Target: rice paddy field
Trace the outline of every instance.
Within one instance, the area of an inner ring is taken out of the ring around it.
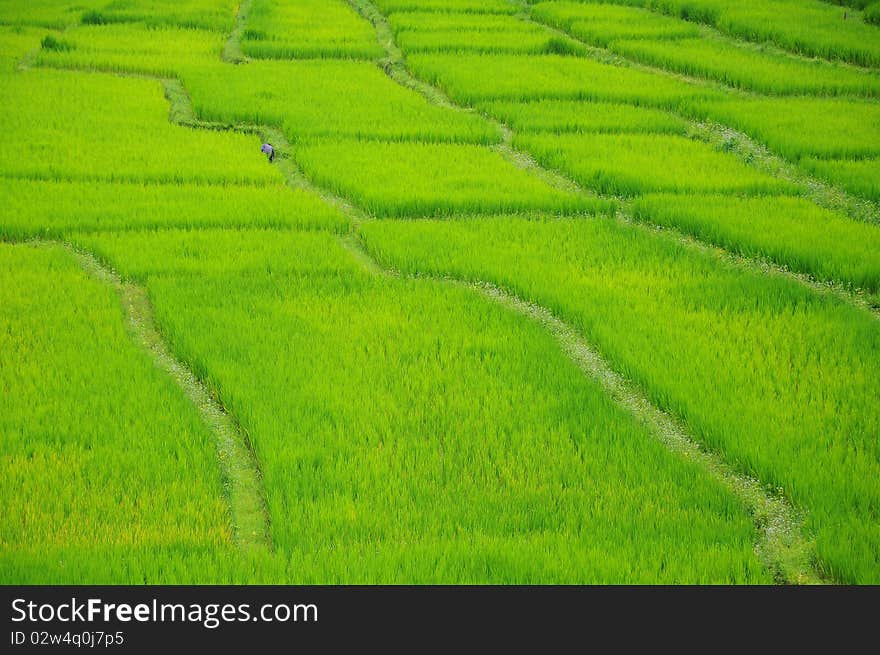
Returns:
[[[0,584],[880,584],[880,7],[877,3],[809,0],[582,0],[0,0],[0,482]]]

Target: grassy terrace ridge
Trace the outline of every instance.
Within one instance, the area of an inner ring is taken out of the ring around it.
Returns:
[[[877,166],[880,132],[872,13],[813,1],[635,0],[623,3],[484,0],[249,0],[86,0],[78,5],[39,0],[0,5],[0,121],[0,304],[2,311],[0,389],[15,400],[0,420],[0,553],[4,583],[875,583],[880,581],[880,415],[875,401],[880,357]],[[266,141],[276,146],[271,165],[259,148]]]

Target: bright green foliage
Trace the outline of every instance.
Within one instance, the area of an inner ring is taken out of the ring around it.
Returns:
[[[375,5],[384,12],[389,13],[400,11],[410,12],[415,11],[450,12],[456,12],[486,14],[512,14],[517,12],[517,7],[507,0],[375,0]]]
[[[737,191],[747,193],[774,193],[794,190],[791,185],[748,166],[732,155],[718,151],[708,144],[677,135],[623,134],[536,134],[515,136],[514,144],[532,154],[545,166],[564,171],[582,184],[591,187],[600,193],[629,196],[654,191]]]
[[[814,175],[864,198],[879,199],[880,115],[876,99],[799,97],[801,93],[876,96],[878,72],[785,54],[768,41],[797,52],[875,65],[880,41],[862,13],[808,0],[619,0],[614,3],[487,0],[378,0],[397,42],[391,44],[345,0],[258,0],[240,5],[238,0],[0,0],[0,241],[42,236],[73,241],[146,287],[168,345],[240,423],[255,448],[271,519],[272,555],[233,549],[214,444],[191,404],[127,331],[123,309],[139,305],[86,274],[67,251],[50,247],[0,245],[0,400],[0,476],[0,583],[256,582],[769,582],[754,553],[755,520],[698,467],[671,453],[570,361],[546,329],[454,283],[407,278],[421,274],[491,281],[553,311],[595,346],[611,366],[734,468],[785,495],[804,513],[821,572],[836,582],[880,582],[880,324],[868,310],[756,264],[738,263],[717,248],[688,245],[681,234],[836,283],[879,301],[878,228],[814,206],[796,188],[725,152],[738,136],[727,132],[723,149],[695,139],[690,119],[716,121],[745,132]],[[291,157],[313,183],[375,216],[413,221],[362,220],[357,227],[304,183],[283,184]],[[275,166],[266,162],[252,123],[286,133]],[[603,193],[636,196],[630,202],[570,191],[541,164]],[[447,107],[440,93],[408,78],[405,68],[474,111]],[[378,275],[354,238],[402,277]],[[630,225],[611,216],[619,207],[650,225]],[[870,219],[874,204],[840,198]],[[77,67],[134,75],[130,77],[71,71]],[[820,186],[811,192],[828,200],[839,194]]]
[[[190,65],[197,62],[202,65],[219,60],[225,39],[222,33],[202,30],[165,27],[149,28],[141,24],[120,23],[109,25],[84,25],[67,31],[59,38],[62,48],[48,48],[44,45],[35,60],[36,64],[64,68],[76,68],[115,72],[128,72],[167,77],[176,76],[184,62]]]
[[[78,22],[83,12],[105,4],[109,0],[0,0],[0,23],[7,25],[29,25],[61,29]]]
[[[182,76],[198,118],[216,121],[235,121],[282,126],[290,141],[313,136],[346,136],[395,140],[416,139],[428,141],[497,142],[500,138],[497,129],[477,115],[436,107],[416,92],[396,84],[375,65],[365,62],[311,60],[294,62],[252,62],[244,66],[218,65],[187,70]]]
[[[679,582],[767,582],[752,551],[752,525],[742,508],[695,467],[671,454],[563,355],[553,337],[539,327],[467,290],[442,283],[400,280],[369,274],[329,235],[261,232],[161,233],[97,235],[86,242],[126,273],[145,280],[163,329],[185,360],[195,362],[248,432],[262,467],[275,548],[290,559],[290,582],[350,583]]]
[[[793,281],[725,263],[720,257],[687,247],[673,237],[607,220],[526,221],[500,218],[468,221],[369,222],[359,228],[369,250],[385,264],[400,270],[494,282],[548,308],[581,331],[619,371],[640,384],[657,404],[684,419],[693,433],[747,473],[777,488],[808,512],[808,527],[815,532],[822,568],[840,581],[868,583],[880,581],[880,444],[876,438],[880,425],[880,324],[874,316],[828,294],[819,294]]]
[[[479,109],[507,124],[517,131],[550,131],[555,133],[574,132],[614,132],[686,133],[688,122],[679,116],[662,110],[614,103],[564,100],[539,100],[530,102],[490,101],[478,105]]]
[[[127,277],[143,283],[153,276],[167,276],[187,278],[218,276],[227,279],[241,278],[234,285],[241,285],[249,276],[267,276],[270,281],[275,272],[286,277],[293,276],[318,280],[345,278],[358,264],[351,254],[341,249],[337,235],[320,231],[309,232],[296,230],[215,228],[194,230],[166,229],[151,231],[118,231],[71,235],[71,240],[79,246],[85,246]],[[279,280],[279,290],[284,287]]]
[[[57,248],[0,245],[0,380],[4,401],[0,419],[0,584],[69,583],[194,583],[216,578],[208,563],[235,556],[212,436],[189,401],[127,333],[119,300],[110,287],[89,277],[70,256]]]
[[[805,155],[824,157],[858,157],[880,153],[880,105],[875,102],[837,98],[800,98],[732,97],[728,99],[694,103],[692,111],[697,118],[708,118],[731,126],[764,143],[783,156],[796,160]]]
[[[372,59],[380,57],[383,52],[378,42],[374,28],[362,18],[343,0],[297,0],[293,2],[282,0],[252,0],[246,26],[242,41],[242,50],[247,55],[260,58],[281,58],[339,57]]]
[[[746,197],[662,194],[644,196],[634,202],[633,213],[637,218],[657,224],[678,228],[703,240],[749,256],[766,257],[794,270],[807,273],[819,279],[837,281],[864,288],[876,293],[880,290],[880,225],[856,222],[797,197]]]
[[[348,221],[340,212],[327,205],[311,192],[291,189],[279,184],[261,186],[173,184],[114,184],[102,182],[64,182],[0,178],[0,236],[16,239],[37,235],[59,237],[74,231],[170,227],[242,226],[287,227],[341,231],[347,229]]]
[[[454,98],[465,103],[491,99],[530,100],[551,98],[608,100],[658,106],[675,106],[683,100],[718,95],[717,91],[669,77],[583,58],[553,55],[515,56],[509,55],[418,54],[408,57],[408,64],[417,76],[441,87]]]
[[[493,150],[479,146],[440,144],[362,142],[347,140],[305,142],[296,148],[294,156],[306,175],[316,183],[350,199],[373,214],[397,216],[431,216],[465,212],[478,213],[512,212],[524,210],[542,210],[560,212],[608,210],[608,203],[551,187],[532,172],[518,168]]]
[[[31,71],[18,75],[0,78],[0,95],[5,99],[0,108],[0,121],[4,126],[4,137],[0,144],[0,175],[35,179],[174,182],[277,184],[281,179],[277,170],[267,164],[256,138],[240,134],[188,129],[168,123],[168,106],[159,83],[152,80],[131,79],[95,74],[47,71]]]
[[[880,25],[880,2],[874,2],[866,7],[863,15],[865,22],[876,25]]]
[[[750,41],[771,42],[798,53],[832,59],[840,59],[867,66],[880,66],[880,40],[875,29],[850,12],[848,19],[844,20],[845,8],[827,4],[818,0],[739,0],[733,3],[726,0],[644,0],[645,4],[674,15],[711,24],[724,32]]]
[[[397,43],[404,52],[454,51],[463,52],[513,52],[533,54],[574,51],[582,48],[577,42],[562,38],[547,28],[507,15],[488,15],[469,13],[407,12],[390,14],[389,20]]]
[[[699,36],[701,27],[678,19],[660,15],[641,8],[608,4],[594,4],[582,2],[551,2],[539,2],[533,6],[531,14],[534,19],[559,28],[582,40],[603,46],[620,39],[674,39]]]
[[[415,32],[409,31],[401,33],[397,40],[403,50],[411,53],[428,52],[508,53],[543,54],[576,52],[582,48],[579,44],[550,33],[542,32],[539,27],[536,31],[522,32],[513,30],[505,32],[499,31],[437,31]]]
[[[409,32],[424,33],[432,32],[453,33],[459,31],[475,32],[532,34],[537,33],[547,34],[549,30],[511,15],[462,12],[408,11],[393,13],[388,16],[388,22],[396,39],[403,33]]]
[[[727,40],[702,37],[673,40],[636,40],[616,41],[609,46],[611,50],[627,57],[685,74],[711,78],[739,88],[774,94],[794,95],[808,93],[832,95],[847,94],[870,96],[880,96],[880,77],[879,73],[817,59],[809,60]]]
[[[45,29],[19,26],[0,26],[0,75],[5,75],[14,71],[25,55],[40,48],[41,40],[47,37],[60,38],[56,33],[55,37]]]
[[[826,180],[855,195],[880,202],[880,158],[851,159],[834,159],[828,160],[811,157],[805,157],[800,160],[800,165],[812,174]]]
[[[100,25],[123,22],[142,22],[152,26],[173,26],[187,28],[199,28],[227,32],[232,29],[234,22],[239,0],[104,0],[94,4],[95,8],[82,14],[81,19],[82,24]]]
[[[857,9],[863,9],[874,0],[822,0],[824,1],[843,6],[848,6]]]

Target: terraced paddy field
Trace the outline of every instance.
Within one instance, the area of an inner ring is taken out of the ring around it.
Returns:
[[[651,1],[379,0],[0,1],[0,520],[0,584],[446,583],[880,584],[880,5],[852,0]]]

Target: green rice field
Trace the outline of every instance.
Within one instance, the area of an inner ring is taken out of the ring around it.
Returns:
[[[810,0],[295,0],[0,0],[0,535],[0,584],[880,584],[880,4]]]

